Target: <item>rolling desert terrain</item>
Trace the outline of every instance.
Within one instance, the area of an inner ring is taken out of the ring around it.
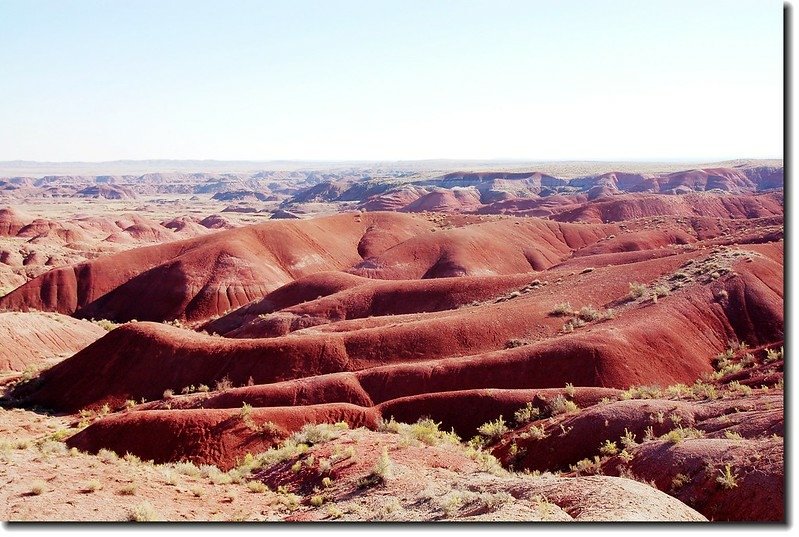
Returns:
[[[784,521],[784,172],[782,160],[713,163],[489,162],[325,163],[123,162],[94,164],[0,163],[0,419],[0,476],[3,520],[354,521]]]

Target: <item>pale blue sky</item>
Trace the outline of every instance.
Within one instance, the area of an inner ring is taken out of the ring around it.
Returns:
[[[707,160],[743,157],[782,158],[782,3],[774,0],[714,0],[332,1],[72,1],[0,0],[0,160],[229,159],[474,159]]]

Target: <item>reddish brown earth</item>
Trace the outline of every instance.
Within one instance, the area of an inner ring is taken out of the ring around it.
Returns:
[[[712,520],[784,520],[784,424],[783,359],[769,360],[763,348],[751,352],[741,351],[731,360],[735,363],[749,363],[740,370],[691,386],[676,386],[664,391],[651,388],[619,394],[584,410],[536,420],[506,435],[492,450],[495,455],[516,469],[573,471],[577,473],[618,475],[645,481],[690,505]],[[615,443],[613,452],[601,451],[607,440]],[[534,404],[545,413],[548,401],[543,399]],[[733,476],[730,481],[724,481],[725,473]],[[531,434],[531,428],[537,428],[541,433]],[[625,434],[633,441],[625,444]],[[571,398],[582,407],[576,395]]]
[[[77,264],[113,253],[150,244],[158,244],[207,235],[215,231],[216,221],[209,221],[209,226],[203,226],[201,218],[185,216],[159,222],[151,217],[132,213],[99,215],[89,206],[90,214],[73,213],[57,216],[36,217],[12,206],[0,210],[0,296],[56,268]],[[228,228],[240,225],[228,222]]]
[[[784,340],[784,264],[782,191],[761,192],[774,177],[735,170],[708,169],[668,175],[614,173],[582,183],[543,174],[452,174],[417,190],[390,191],[367,182],[355,193],[345,180],[308,191],[306,204],[370,193],[367,203],[404,212],[350,212],[231,228],[225,217],[185,217],[154,223],[136,215],[59,223],[4,211],[0,230],[16,240],[31,238],[63,248],[64,241],[92,241],[95,233],[128,249],[50,268],[0,299],[3,315],[48,316],[34,309],[124,323],[32,378],[10,386],[2,403],[58,413],[71,420],[67,445],[92,454],[104,448],[164,464],[185,460],[231,470],[253,455],[278,447],[308,424],[341,422],[375,431],[394,420],[413,423],[426,416],[465,439],[482,434],[482,425],[502,417],[509,429],[482,441],[506,468],[556,473],[534,484],[512,485],[520,474],[477,478],[469,456],[422,452],[365,429],[253,474],[273,489],[285,485],[310,502],[323,475],[291,469],[312,454],[321,459],[350,444],[367,455],[336,471],[335,486],[324,493],[347,505],[384,446],[393,453],[401,478],[388,488],[402,504],[397,517],[431,519],[450,512],[493,519],[533,518],[542,494],[568,515],[593,512],[599,496],[618,494],[621,501],[645,488],[653,505],[677,505],[713,520],[782,520],[784,515],[782,359],[767,359],[766,350],[779,348]],[[411,499],[425,496],[412,480],[453,479],[463,471],[493,494],[503,490],[527,508],[487,507],[470,495],[409,510]],[[528,403],[543,411],[566,399],[581,409],[520,423],[513,416]],[[751,360],[738,351],[732,361],[743,365],[718,374],[718,356],[738,341],[753,347]],[[77,326],[99,327],[72,319],[55,339],[78,341]],[[324,519],[325,509],[310,509],[291,515],[297,519]],[[26,256],[9,250],[0,261],[24,265]],[[617,453],[599,453],[605,440],[617,442]],[[625,430],[637,438],[619,455]],[[638,508],[619,517],[644,517]],[[354,506],[349,519],[364,518]],[[186,239],[168,240],[183,229]],[[38,335],[51,329],[32,325]],[[635,391],[630,386],[660,387]]]
[[[4,341],[0,353],[0,373],[11,371],[16,372],[39,369],[50,359],[57,357],[61,358],[75,353],[106,334],[106,330],[93,323],[53,313],[32,313],[4,312],[0,314],[0,340]]]

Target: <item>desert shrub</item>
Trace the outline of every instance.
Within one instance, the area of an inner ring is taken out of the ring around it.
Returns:
[[[358,485],[360,488],[364,488],[386,482],[393,474],[393,463],[388,454],[387,448],[383,448],[381,454],[378,458],[370,474],[359,480]]]
[[[303,426],[301,430],[292,436],[294,442],[306,444],[310,446],[327,442],[337,438],[341,435],[342,431],[349,429],[347,422],[339,422],[335,424],[319,423],[321,424],[307,424]]]
[[[575,395],[575,389],[572,383],[566,383],[564,391],[569,397],[573,398]]]
[[[32,482],[30,489],[30,494],[35,495],[40,495],[47,491],[47,485],[44,481],[40,480],[36,480]]]
[[[605,456],[612,456],[618,454],[618,448],[616,442],[608,440],[606,440],[600,448],[600,453]]]
[[[727,384],[727,389],[732,392],[740,394],[745,396],[752,394],[752,387],[742,384],[738,381],[732,381]]]
[[[328,517],[334,520],[343,517],[344,513],[340,508],[330,503],[327,508],[327,513]]]
[[[654,288],[654,292],[655,296],[660,297],[664,297],[670,295],[670,289],[668,286],[664,285],[659,285]]]
[[[691,393],[695,398],[714,400],[719,398],[718,390],[714,385],[705,383],[698,379],[690,388]]]
[[[625,434],[620,439],[622,446],[626,449],[632,448],[637,445],[636,439],[636,435],[630,431],[625,427]]]
[[[535,440],[540,440],[545,438],[548,436],[545,432],[544,426],[538,426],[532,425],[525,434],[527,438]]]
[[[269,490],[267,486],[261,481],[254,480],[247,483],[247,487],[250,492],[257,493],[263,493]]]
[[[525,424],[537,420],[541,415],[540,409],[533,406],[532,402],[528,402],[525,407],[522,408],[515,412],[514,417],[516,424],[519,425]]]
[[[177,484],[178,480],[178,477],[176,472],[168,468],[162,469],[162,475],[164,479],[165,484],[173,486]]]
[[[118,455],[113,451],[103,448],[98,451],[97,455],[98,459],[102,462],[107,463],[113,462],[119,459]]]
[[[570,413],[579,412],[580,408],[576,403],[567,399],[561,395],[557,395],[549,405],[550,411],[553,416]]]
[[[246,424],[252,421],[252,406],[245,402],[244,402],[239,412],[239,416]]]
[[[556,316],[565,316],[573,314],[573,308],[569,302],[564,302],[562,303],[556,304],[550,312],[551,315]]]
[[[128,452],[124,455],[123,459],[127,462],[131,463],[132,464],[139,464],[141,463],[141,459],[137,456]]]
[[[670,431],[663,436],[664,439],[675,444],[687,439],[698,439],[706,437],[704,431],[693,428],[685,428],[679,425],[678,427]]]
[[[601,462],[599,457],[595,456],[592,460],[587,458],[579,461],[575,464],[570,466],[570,470],[574,472],[577,475],[596,475],[601,473]]]
[[[68,451],[66,445],[62,442],[49,439],[46,439],[39,442],[37,446],[40,452],[45,455],[65,455]]]
[[[197,466],[190,462],[179,462],[174,465],[175,470],[178,474],[185,475],[191,477],[201,477],[201,470]]]
[[[140,503],[133,507],[129,513],[128,518],[129,521],[140,522],[145,522],[156,521],[160,519],[160,516],[154,507],[150,503],[145,501]]]
[[[288,491],[286,487],[282,486],[278,486],[277,491],[277,500],[279,504],[287,510],[292,511],[298,508],[300,503],[301,497],[295,494]]]
[[[779,350],[773,349],[768,349],[766,352],[765,362],[770,363],[778,361],[783,359],[783,350],[782,346]]]
[[[346,460],[355,457],[356,453],[354,446],[347,446],[346,448],[342,448],[337,446],[331,455],[330,459],[331,465],[342,460]]]
[[[620,394],[620,400],[641,399],[657,399],[664,396],[659,386],[632,386]]]
[[[50,439],[57,442],[61,442],[71,435],[72,431],[65,429],[59,429],[50,435]]]
[[[466,453],[469,457],[480,465],[483,470],[495,475],[503,475],[507,473],[497,458],[490,453],[484,451],[478,447],[467,446]]]
[[[509,430],[501,415],[497,420],[488,422],[478,427],[477,432],[482,436],[486,438],[490,441],[496,440],[502,437]]]
[[[81,492],[88,493],[93,493],[102,488],[100,482],[96,480],[90,480],[81,488]]]
[[[389,421],[382,421],[379,427],[379,431],[394,433],[413,440],[417,440],[428,445],[437,445],[441,443],[460,444],[460,438],[453,432],[440,431],[440,423],[428,418],[423,418],[412,424],[408,424],[397,422],[392,416]]]
[[[716,482],[723,488],[728,490],[737,487],[737,479],[738,475],[732,469],[730,464],[726,464],[723,470],[719,470],[720,475],[716,478]]]
[[[633,300],[643,297],[647,292],[647,286],[644,284],[635,282],[629,283],[628,299]]]
[[[619,453],[619,457],[623,462],[628,463],[635,457],[629,452],[625,449],[621,449],[623,450]]]
[[[671,385],[665,388],[663,394],[668,398],[681,398],[690,392],[690,388],[684,384],[679,383],[677,384]]]
[[[110,407],[108,403],[104,403],[100,408],[97,413],[98,418],[99,417],[103,417],[108,415],[111,411]]]
[[[132,483],[124,485],[122,488],[119,489],[118,493],[121,495],[130,496],[135,495],[137,491],[137,486]]]
[[[686,475],[681,473],[677,473],[673,478],[671,484],[672,490],[676,491],[680,489],[690,482],[690,478]]]
[[[743,438],[741,434],[735,431],[726,430],[724,434],[726,439],[738,441],[743,440]]]
[[[312,496],[309,502],[311,506],[316,507],[320,507],[324,504],[325,500],[323,496],[321,495],[316,495]]]
[[[91,321],[102,328],[109,332],[121,325],[105,319],[96,320],[92,319]]]
[[[231,389],[233,385],[229,377],[226,374],[223,378],[215,383],[215,391],[223,391]]]
[[[588,306],[584,306],[579,310],[577,314],[578,318],[586,322],[595,321],[603,318],[603,314],[598,310],[589,304]]]

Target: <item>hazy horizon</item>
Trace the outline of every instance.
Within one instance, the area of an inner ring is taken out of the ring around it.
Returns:
[[[370,170],[379,176],[381,172],[405,171],[427,175],[457,171],[508,171],[521,172],[536,171],[562,177],[573,177],[611,172],[648,173],[672,172],[703,167],[749,165],[770,165],[783,166],[783,159],[737,159],[725,161],[688,161],[684,160],[642,161],[585,161],[481,160],[438,159],[383,161],[336,161],[288,160],[254,161],[185,160],[153,159],[149,160],[123,160],[99,162],[66,162],[0,161],[0,177],[40,177],[48,175],[86,175],[91,176],[114,175],[139,175],[149,173],[250,173],[284,171],[332,171],[348,169]]]
[[[7,0],[0,3],[0,58],[6,81],[0,88],[0,161],[75,162],[174,160],[321,162],[489,161],[558,162],[715,162],[741,158],[780,159],[783,153],[783,4],[775,0],[650,1],[598,0],[586,4],[536,0],[409,2],[318,1],[221,3],[209,1],[73,2]]]

